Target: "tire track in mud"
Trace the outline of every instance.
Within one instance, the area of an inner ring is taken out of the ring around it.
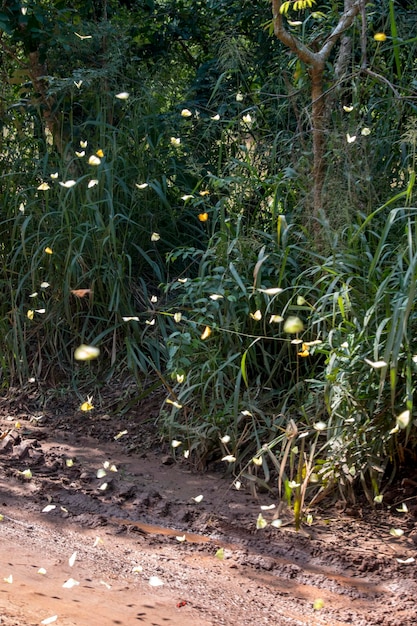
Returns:
[[[388,546],[373,529],[362,522],[334,520],[330,527],[320,526],[319,517],[310,536],[292,533],[291,528],[254,530],[260,503],[243,492],[230,491],[227,482],[217,475],[197,474],[175,465],[166,467],[157,456],[148,454],[140,458],[123,454],[117,444],[99,444],[94,440],[45,430],[41,437],[28,436],[27,440],[13,442],[0,458],[0,513],[8,513],[0,528],[0,606],[6,626],[7,604],[17,612],[26,611],[28,620],[34,614],[39,624],[40,607],[62,612],[60,624],[80,626],[175,624],[195,626],[298,626],[414,626],[417,622],[414,598],[417,594],[415,568],[399,568],[394,557],[417,555],[414,545],[404,540]],[[69,594],[61,586],[67,577],[78,576],[68,567],[67,560],[73,550],[78,550],[79,585]],[[120,470],[110,477],[108,490],[100,491],[96,470],[109,458]],[[54,576],[44,580],[29,567],[29,563],[41,566],[47,557]],[[155,589],[149,587],[149,576],[161,577],[165,586]],[[33,478],[25,482],[19,473],[30,465]],[[93,541],[98,534],[104,540],[103,549],[92,549]],[[3,581],[11,572],[14,568],[17,584],[10,585]],[[40,512],[51,501],[57,508],[46,515]],[[314,612],[313,604],[320,597],[324,603],[323,609]],[[143,567],[143,574],[131,574],[135,563]],[[193,498],[200,492],[205,499],[197,506]],[[215,558],[218,548],[224,549],[224,559]],[[112,589],[106,589],[100,582],[110,580]],[[17,546],[27,554],[19,561]],[[66,458],[75,459],[72,468],[66,465]],[[12,626],[29,626],[30,622],[16,622]],[[185,541],[180,543],[175,537],[185,535]]]

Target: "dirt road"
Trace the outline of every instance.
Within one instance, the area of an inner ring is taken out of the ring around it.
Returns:
[[[34,421],[29,413],[19,414],[20,428],[15,428],[17,417],[5,414],[0,424],[3,435],[0,444],[0,561],[0,625],[27,626],[50,623],[59,626],[155,625],[206,626],[245,626],[272,625],[334,626],[361,625],[411,626],[417,623],[415,600],[417,594],[416,547],[412,537],[417,523],[410,511],[397,511],[401,506],[383,507],[379,513],[356,510],[347,515],[332,509],[314,511],[313,524],[296,534],[291,524],[276,528],[269,524],[276,514],[270,494],[261,494],[257,500],[243,487],[238,491],[232,487],[232,477],[195,473],[184,463],[170,464],[165,452],[132,452],[122,438],[113,439],[123,429],[133,438],[134,424],[116,424],[100,417],[45,415]],[[260,512],[269,525],[256,531],[256,521]],[[392,527],[405,530],[400,538],[389,534]]]

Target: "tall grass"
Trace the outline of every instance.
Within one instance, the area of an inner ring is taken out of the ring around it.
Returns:
[[[314,480],[288,496],[295,503],[339,485],[343,497],[354,497],[353,485],[360,481],[370,501],[375,498],[398,462],[415,448],[415,429],[412,417],[417,357],[414,348],[417,211],[413,206],[389,208],[411,195],[410,182],[407,188],[375,212],[329,238],[330,255],[316,253],[307,232],[280,215],[272,235],[250,228],[250,238],[240,219],[227,219],[218,206],[219,224],[206,250],[178,250],[170,257],[173,264],[182,256],[198,267],[197,277],[170,283],[166,289],[179,313],[178,328],[168,339],[168,371],[173,381],[171,406],[162,411],[162,425],[172,439],[181,440],[198,464],[224,457],[252,483],[259,481],[249,469],[260,459],[267,483],[275,467],[282,481],[296,484],[295,453],[302,443],[297,472],[314,476]],[[302,329],[291,335],[285,321],[294,315],[302,320]],[[286,435],[291,422],[301,438],[291,436],[292,457],[285,453],[289,440]]]
[[[73,376],[110,376],[126,367],[137,378],[153,369],[162,370],[166,352],[164,341],[169,318],[154,325],[155,298],[159,298],[159,284],[167,279],[163,254],[179,244],[205,236],[202,229],[191,224],[178,190],[169,186],[170,162],[177,157],[163,123],[154,112],[143,123],[144,103],[133,102],[125,107],[145,125],[140,129],[121,123],[117,128],[99,120],[84,124],[78,141],[68,144],[61,159],[47,147],[38,161],[21,158],[25,171],[12,175],[6,172],[1,179],[3,208],[1,224],[1,287],[5,295],[1,307],[2,343],[4,357],[2,375],[5,383],[23,385],[30,379],[56,381]],[[94,367],[74,367],[72,351],[80,343],[101,344],[103,368],[101,375]],[[166,151],[164,161],[159,157],[163,151],[153,143],[163,143]]]
[[[87,42],[82,43],[82,67],[74,70],[68,53],[61,78],[50,81],[51,97],[61,112],[60,149],[51,146],[38,112],[13,106],[8,113],[8,128],[2,139],[0,189],[2,208],[0,223],[0,384],[25,386],[30,381],[88,388],[129,372],[140,386],[149,374],[167,390],[158,425],[195,466],[223,459],[234,478],[275,491],[294,511],[299,525],[304,507],[337,485],[343,497],[354,497],[354,485],[360,481],[370,501],[379,496],[388,472],[415,451],[415,284],[417,270],[415,188],[416,126],[411,114],[415,107],[406,84],[416,56],[401,42],[405,21],[390,1],[387,14],[393,41],[371,42],[373,73],[350,76],[338,94],[349,106],[336,102],[328,128],[329,158],[339,171],[329,167],[324,202],[329,221],[322,220],[318,242],[306,216],[311,179],[311,148],[309,144],[308,74],[302,70],[296,79],[291,62],[272,67],[252,58],[248,37],[210,42],[209,54],[222,53],[215,64],[204,47],[192,49],[202,63],[195,71],[170,52],[174,64],[149,62],[146,70],[138,66],[126,36],[118,41],[110,24],[91,26],[95,45],[115,52],[115,67],[89,68]],[[74,363],[73,351],[81,342],[101,347],[101,359],[93,363]],[[126,100],[114,97],[125,88],[131,93]],[[389,67],[394,68],[389,80],[380,78]],[[381,30],[380,16],[373,14],[376,29]],[[242,50],[238,60],[227,51]]]

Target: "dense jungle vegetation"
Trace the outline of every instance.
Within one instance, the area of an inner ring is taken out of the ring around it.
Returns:
[[[100,1],[4,0],[0,8],[1,90],[0,211],[0,379],[4,395],[11,388],[76,392],[83,410],[98,408],[103,387],[135,380],[135,403],[157,388],[167,392],[157,424],[179,455],[198,465],[220,457],[236,476],[265,486],[277,474],[280,491],[296,512],[337,486],[345,499],[360,485],[371,502],[379,502],[392,475],[416,454],[416,411],[413,402],[417,369],[417,212],[415,186],[417,133],[417,5],[407,0],[286,0],[104,0]],[[124,407],[122,384],[119,406]]]

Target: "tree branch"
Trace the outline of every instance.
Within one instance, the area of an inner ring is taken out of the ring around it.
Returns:
[[[272,4],[274,33],[278,39],[297,55],[299,59],[307,64],[317,68],[323,67],[331,52],[334,46],[340,37],[351,25],[363,6],[367,5],[370,0],[355,0],[349,9],[342,14],[337,25],[329,36],[319,52],[313,52],[296,37],[286,30],[283,23],[283,17],[280,11],[283,0],[272,0]]]
[[[348,11],[343,13],[337,25],[326,41],[318,54],[323,58],[323,62],[327,60],[335,44],[339,38],[352,24],[355,18],[361,10],[362,7],[369,3],[369,0],[356,0]]]
[[[314,66],[321,62],[317,54],[313,52],[298,39],[287,31],[284,27],[282,14],[279,12],[282,4],[282,0],[272,0],[273,22],[275,36],[300,58],[305,63]]]

